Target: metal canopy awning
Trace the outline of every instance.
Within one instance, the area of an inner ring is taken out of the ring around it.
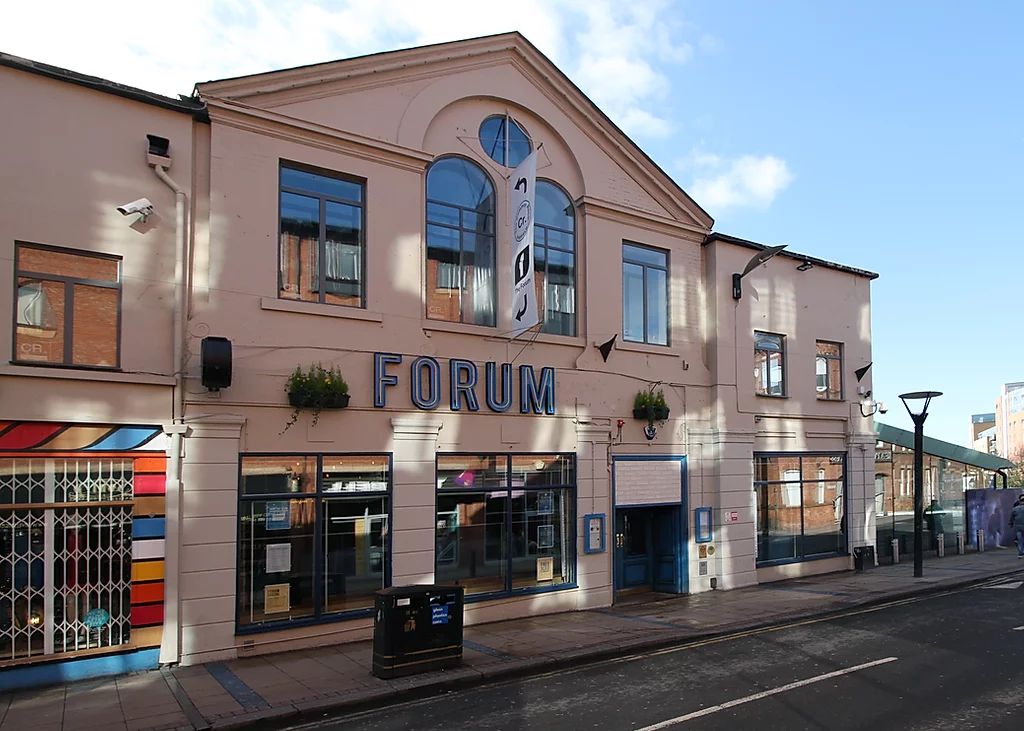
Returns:
[[[970,465],[982,469],[996,471],[1012,468],[1014,464],[1007,459],[936,439],[925,436],[923,440],[923,450],[926,454]],[[879,441],[890,443],[910,449],[914,449],[914,432],[875,422],[876,434]]]

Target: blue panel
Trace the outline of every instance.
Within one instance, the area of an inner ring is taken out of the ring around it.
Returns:
[[[163,538],[165,535],[165,518],[137,518],[132,521],[132,535],[135,539],[158,538]]]
[[[45,686],[142,671],[158,668],[159,649],[148,649],[128,653],[92,658],[10,668],[0,672],[0,693],[26,688],[37,688]]]
[[[98,442],[85,448],[88,451],[126,451],[136,449],[140,447],[157,436],[162,430],[156,427],[121,427],[111,434],[105,437]]]

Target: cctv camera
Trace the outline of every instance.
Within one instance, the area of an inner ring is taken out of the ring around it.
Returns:
[[[887,405],[883,402],[879,402],[878,405],[878,410],[880,414],[885,414],[888,410]]]
[[[141,214],[143,220],[153,213],[153,207],[151,202],[145,198],[140,199],[122,205],[117,208],[118,212],[126,216],[135,213]]]

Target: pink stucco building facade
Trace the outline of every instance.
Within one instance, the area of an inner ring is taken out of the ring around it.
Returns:
[[[458,583],[465,588],[467,623],[606,606],[630,591],[702,592],[851,567],[851,550],[875,542],[871,376],[853,374],[871,362],[870,273],[783,251],[732,283],[764,246],[712,232],[713,219],[518,33],[199,84],[194,99],[168,100],[7,57],[0,69],[0,90],[33,110],[0,143],[10,170],[0,218],[10,355],[0,392],[0,477],[12,492],[0,521],[10,556],[9,606],[27,608],[28,635],[12,608],[0,665],[133,651],[145,662],[199,662],[365,638],[372,632],[372,592],[389,584]],[[516,339],[510,199],[513,167],[537,152],[533,276],[542,323]],[[285,386],[294,370],[319,363],[340,373],[349,387],[347,407],[293,412]],[[68,535],[99,545],[121,578],[69,578]],[[211,359],[201,356],[209,337],[231,342],[231,384],[210,390]],[[37,510],[40,550],[18,543],[16,513]],[[635,419],[636,394],[661,391],[669,414]],[[17,577],[18,556],[39,554],[39,579]],[[58,618],[81,649],[46,640]],[[52,493],[69,471],[77,476],[75,501]],[[145,197],[153,213],[118,213],[119,205]],[[85,518],[105,509],[104,535]],[[117,495],[104,494],[112,469],[120,481]],[[83,630],[97,622],[103,642]]]

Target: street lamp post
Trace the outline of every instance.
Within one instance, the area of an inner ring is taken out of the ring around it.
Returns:
[[[914,533],[915,540],[914,551],[914,577],[919,578],[923,576],[923,429],[931,399],[942,395],[942,392],[928,391],[901,393],[900,398],[903,402],[915,425],[914,456]],[[915,412],[908,401],[913,402],[923,401],[919,411]]]

